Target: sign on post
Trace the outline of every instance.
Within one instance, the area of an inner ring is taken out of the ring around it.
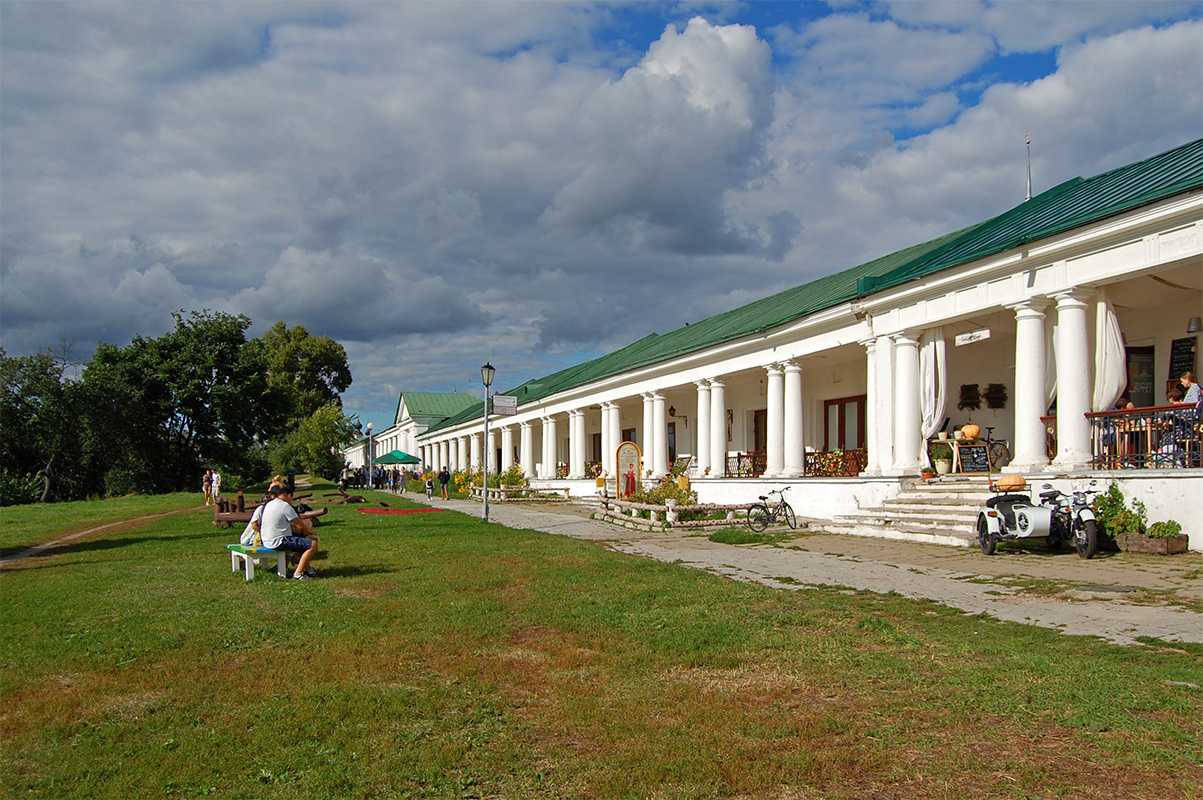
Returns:
[[[491,412],[497,415],[506,416],[515,415],[517,412],[517,396],[495,395],[491,397],[492,405]]]

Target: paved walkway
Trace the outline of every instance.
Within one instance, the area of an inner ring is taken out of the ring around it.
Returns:
[[[1203,614],[1172,605],[1141,605],[1122,601],[1120,595],[1133,589],[1126,584],[1106,583],[1112,570],[1105,559],[1085,563],[1074,574],[1080,579],[1094,571],[1094,592],[1073,592],[1071,600],[1025,593],[1023,586],[1008,585],[1008,578],[1028,574],[1005,569],[980,574],[985,557],[959,553],[962,562],[941,565],[942,555],[924,552],[927,546],[826,535],[799,539],[797,547],[733,546],[715,543],[702,536],[621,530],[587,518],[577,509],[498,504],[491,508],[491,519],[502,524],[600,542],[617,551],[690,566],[737,579],[785,589],[797,589],[801,585],[837,585],[880,593],[894,592],[908,597],[932,600],[973,614],[984,613],[999,619],[1056,629],[1068,634],[1093,635],[1121,644],[1132,644],[1140,637],[1203,643]],[[1172,585],[1186,590],[1188,597],[1203,597],[1203,574],[1194,557],[1189,557],[1194,568],[1181,571]],[[479,502],[435,500],[434,505],[476,515],[481,511]],[[1010,553],[993,557],[1005,568]],[[825,551],[833,548],[854,551],[855,555]],[[1162,588],[1140,584],[1135,589]]]

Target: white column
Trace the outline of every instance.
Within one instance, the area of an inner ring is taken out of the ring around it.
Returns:
[[[610,438],[608,442],[603,441],[603,449],[608,451],[612,471],[617,474],[617,466],[615,462],[615,455],[618,447],[621,442],[622,431],[621,424],[621,413],[620,408],[617,402],[611,402],[609,410],[609,422],[608,427]]]
[[[649,470],[654,470],[655,429],[654,425],[652,393],[642,394],[643,404],[642,439],[640,444],[643,455],[643,465],[645,473]]]
[[[603,475],[613,476],[612,455],[609,448],[610,436],[610,428],[611,418],[610,411],[611,403],[604,401],[601,405],[600,423],[601,427],[601,462]]]
[[[532,422],[529,421],[520,423],[520,440],[519,463],[523,470],[524,474],[528,477],[534,476],[534,471],[533,428]]]
[[[797,363],[786,362],[784,366],[784,414],[783,429],[785,453],[782,477],[798,477],[803,474],[804,464],[804,430],[802,369]]]
[[[709,476],[713,478],[721,478],[725,477],[727,449],[727,428],[725,394],[725,384],[721,379],[715,378],[710,380],[711,411],[710,416],[710,469]]]
[[[457,469],[462,470],[467,470],[469,465],[468,458],[468,437],[457,437]]]
[[[486,456],[488,460],[490,474],[495,474],[498,472],[497,449],[497,433],[496,429],[491,427],[488,432],[487,452]]]
[[[548,477],[554,478],[558,477],[558,455],[557,423],[555,416],[550,416],[545,420],[544,431],[547,440],[548,454]]]
[[[1010,472],[1040,471],[1048,464],[1045,441],[1045,424],[1040,420],[1046,409],[1046,352],[1044,310],[1047,304],[1043,299],[1034,298],[1012,306],[1016,316],[1014,399],[1014,440],[1015,448],[1011,464],[1006,469]]]
[[[568,421],[567,430],[569,443],[568,462],[568,477],[572,479],[579,478],[581,474],[577,472],[581,442],[578,433],[578,421],[579,411],[570,409],[567,413]]]
[[[919,392],[919,362],[917,338],[907,333],[894,335],[895,374],[894,458],[893,473],[899,475],[917,474],[920,468],[921,427],[922,423]]]
[[[544,417],[540,419],[541,448],[540,453],[539,467],[537,473],[540,478],[546,478],[550,475],[549,460],[548,418]]]
[[[763,476],[771,478],[781,477],[784,467],[784,440],[783,436],[784,418],[783,372],[779,363],[766,367],[767,376],[766,385],[767,408],[766,441],[766,469]]]
[[[448,469],[450,472],[454,472],[458,469],[457,460],[457,450],[456,439],[448,440]]]
[[[878,432],[876,421],[878,417],[878,407],[876,344],[876,339],[868,339],[860,342],[866,351],[866,401],[864,410],[866,437],[865,445],[867,454],[865,467],[861,475],[880,475]],[[826,425],[825,418],[821,424]]]
[[[440,469],[450,466],[449,453],[450,448],[448,441],[445,440],[439,443],[439,465]]]
[[[1090,411],[1091,393],[1091,364],[1087,318],[1087,305],[1078,293],[1069,292],[1057,295],[1057,335],[1056,357],[1057,387],[1057,453],[1053,463],[1059,468],[1070,469],[1087,466],[1091,459],[1090,427],[1085,415]]]
[[[481,434],[472,434],[470,438],[470,466],[473,471],[480,471],[481,467]]]
[[[875,353],[877,370],[876,383],[878,398],[876,410],[878,455],[878,467],[883,474],[893,469],[894,460],[894,344],[889,336],[878,336],[876,342]]]
[[[705,380],[695,382],[697,389],[697,417],[696,421],[697,443],[695,454],[696,464],[696,476],[703,476],[710,465],[710,417],[711,395],[709,382]]]
[[[514,449],[513,436],[513,426],[508,425],[501,428],[501,459],[500,470],[503,472],[509,469],[513,466]]]
[[[664,396],[658,392],[654,392],[652,396],[654,423],[654,445],[653,476],[658,478],[666,474],[669,470],[668,459],[667,422],[666,400]]]

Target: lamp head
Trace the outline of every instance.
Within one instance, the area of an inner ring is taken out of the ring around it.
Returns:
[[[1202,328],[1203,330],[1203,320],[1198,315],[1189,319],[1187,327],[1187,334],[1198,334]]]
[[[365,432],[370,435],[373,430],[373,426],[374,427],[372,422],[368,422],[365,429]]]
[[[481,368],[481,376],[483,385],[487,388],[491,387],[496,371],[492,364],[487,361]]]

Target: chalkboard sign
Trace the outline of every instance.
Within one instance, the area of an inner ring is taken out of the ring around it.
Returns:
[[[965,473],[990,472],[989,458],[987,444],[959,444],[958,449],[960,460],[960,471]]]
[[[1175,382],[1186,371],[1195,372],[1196,346],[1196,337],[1186,337],[1173,340],[1171,345],[1170,362],[1168,379]]]

